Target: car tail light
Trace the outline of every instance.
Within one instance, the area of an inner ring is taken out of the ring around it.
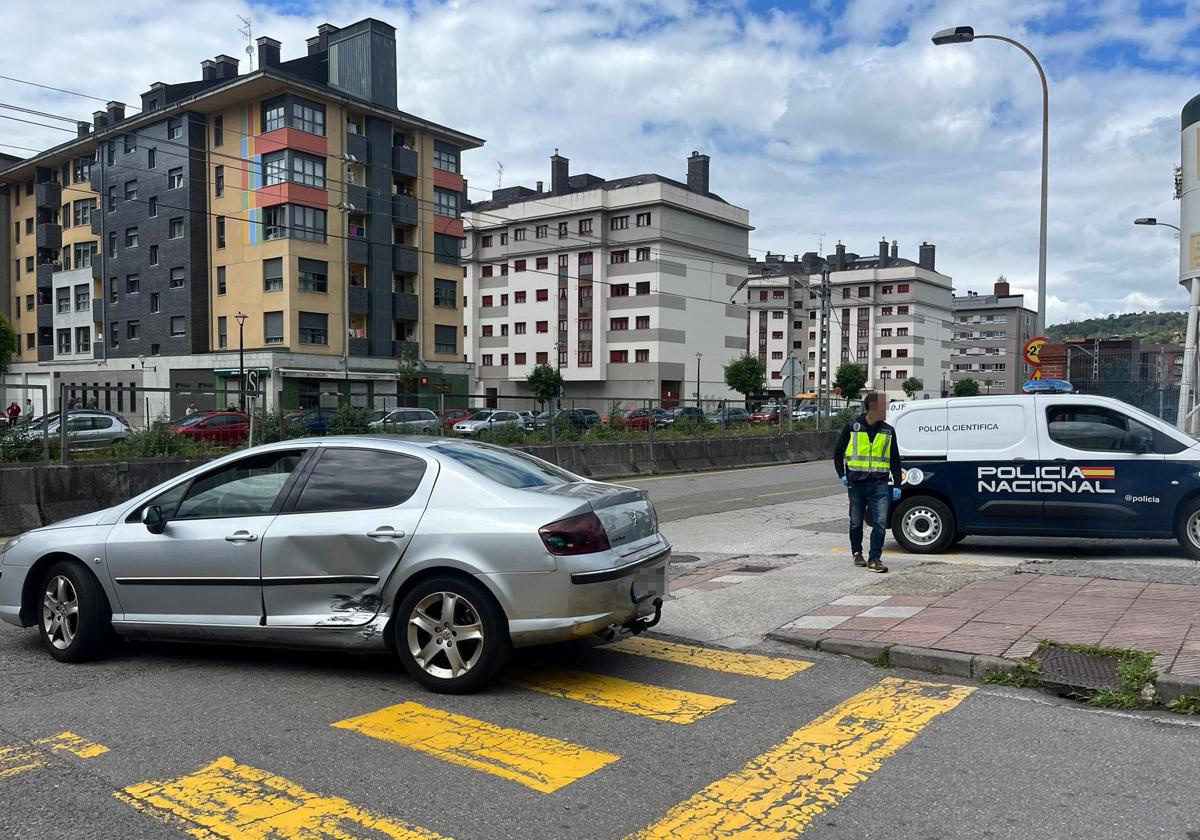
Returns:
[[[609,550],[610,546],[608,538],[600,519],[592,511],[547,524],[538,530],[540,536],[550,554],[560,556],[586,554]]]

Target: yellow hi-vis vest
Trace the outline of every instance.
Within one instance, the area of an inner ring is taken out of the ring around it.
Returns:
[[[883,475],[889,473],[892,441],[891,432],[880,430],[872,439],[867,431],[852,431],[844,453],[846,470],[852,472],[876,475]]]

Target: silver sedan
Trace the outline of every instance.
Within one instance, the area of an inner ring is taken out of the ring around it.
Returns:
[[[459,435],[469,437],[505,428],[516,429],[524,432],[526,426],[524,417],[513,411],[497,411],[485,410],[455,424],[453,428],[454,432]]]
[[[0,552],[0,619],[19,626],[36,626],[47,653],[60,661],[77,662],[101,657],[116,637],[169,638],[394,652],[416,680],[434,691],[458,693],[479,689],[498,673],[513,647],[642,630],[656,622],[666,593],[670,546],[657,530],[656,513],[642,490],[587,480],[523,453],[474,442],[427,438],[334,437],[304,439],[256,447],[210,462],[114,507],[37,529],[8,541]]]

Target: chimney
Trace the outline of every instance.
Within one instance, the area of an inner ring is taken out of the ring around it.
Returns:
[[[90,133],[91,125],[85,121],[77,121],[77,136],[82,137],[86,136]]]
[[[539,179],[536,183],[536,192],[539,194],[543,192],[544,182]]]
[[[1006,297],[1010,295],[1010,285],[1006,280],[998,279],[994,285],[994,294],[998,297]]]
[[[694,150],[688,160],[687,182],[688,190],[703,195],[707,195],[709,191],[709,169],[710,157]]]
[[[112,126],[125,118],[125,103],[114,101],[108,101],[106,105],[108,120],[108,125]]]
[[[260,69],[267,67],[279,66],[280,61],[280,50],[281,46],[280,42],[265,36],[256,39],[257,46],[258,64]]]
[[[215,79],[226,79],[235,78],[238,74],[239,61],[235,58],[222,54],[214,59],[216,75]]]
[[[98,131],[108,126],[108,119],[107,112],[103,110],[94,111],[93,120],[94,129]]]
[[[834,271],[841,271],[845,269],[846,265],[846,248],[840,240],[836,246],[835,252],[834,267]]]
[[[307,55],[310,56],[314,55],[320,52],[320,36],[313,36],[306,39],[307,51]]]
[[[318,40],[318,48],[320,52],[327,52],[329,48],[329,39],[330,35],[338,32],[339,28],[328,23],[324,23],[318,26],[317,34]]]
[[[879,243],[878,258],[879,258],[878,267],[882,268],[886,266],[888,262],[888,243],[886,238],[881,238]]]
[[[892,240],[891,244],[890,253],[890,258],[894,261],[898,259],[898,244],[897,240]]]
[[[922,268],[931,271],[935,271],[935,246],[923,241],[919,251],[918,265]]]
[[[569,169],[569,159],[559,155],[557,147],[554,154],[551,158],[551,193],[555,195],[563,194],[568,191]]]
[[[210,81],[216,79],[216,64],[210,59],[206,59],[201,62],[202,78],[203,81]]]

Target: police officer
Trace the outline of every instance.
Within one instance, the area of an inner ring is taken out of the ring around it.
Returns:
[[[846,425],[839,436],[834,452],[834,465],[841,482],[849,490],[849,534],[854,565],[879,573],[887,573],[888,569],[881,561],[890,501],[900,499],[901,467],[895,429],[885,422],[887,399],[883,393],[875,392],[864,396],[864,412]],[[869,508],[871,528],[869,556],[865,560],[862,553],[863,520]],[[893,484],[889,489],[889,475]]]

